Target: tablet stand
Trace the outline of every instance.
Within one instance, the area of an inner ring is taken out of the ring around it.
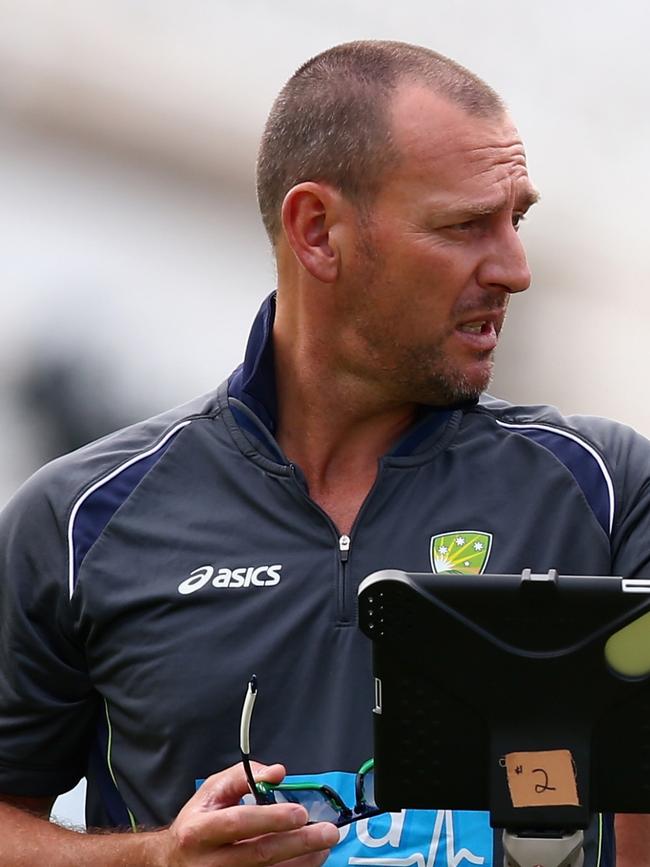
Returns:
[[[583,867],[584,861],[584,853],[583,849],[584,833],[580,831],[556,837],[547,836],[543,837],[533,837],[506,831],[503,831],[504,867]]]

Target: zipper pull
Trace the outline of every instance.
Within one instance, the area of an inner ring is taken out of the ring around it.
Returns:
[[[350,537],[345,534],[339,537],[339,546],[340,558],[342,562],[346,562],[348,560],[350,545]]]

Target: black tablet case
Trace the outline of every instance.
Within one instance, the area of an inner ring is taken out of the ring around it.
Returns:
[[[490,810],[492,826],[513,829],[585,828],[593,811],[650,812],[650,679],[624,679],[610,671],[603,652],[609,636],[648,610],[650,597],[639,580],[635,592],[624,592],[624,579],[612,577],[509,575],[412,574],[390,570],[367,577],[359,589],[359,626],[373,642],[373,664],[379,701],[374,714],[375,795],[379,805],[393,811],[404,808]],[[579,806],[513,807],[503,757],[515,751],[569,750],[573,758]]]

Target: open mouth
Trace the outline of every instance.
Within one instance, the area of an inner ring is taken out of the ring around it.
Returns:
[[[491,351],[495,349],[498,341],[498,336],[497,323],[491,318],[486,319],[479,319],[461,323],[456,326],[456,332],[466,344],[479,351]]]
[[[478,321],[461,324],[458,328],[461,332],[472,334],[484,334],[493,330],[493,324],[485,320],[476,320]]]
[[[457,330],[465,334],[481,336],[492,336],[496,338],[500,329],[497,322],[491,319],[479,319],[462,323],[457,326]]]

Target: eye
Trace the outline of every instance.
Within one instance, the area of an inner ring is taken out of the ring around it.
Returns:
[[[468,231],[472,229],[476,226],[478,221],[476,219],[472,219],[459,223],[448,226],[449,230],[460,231]]]
[[[525,214],[513,214],[512,219],[512,223],[515,230],[518,230],[521,224],[526,218]]]

